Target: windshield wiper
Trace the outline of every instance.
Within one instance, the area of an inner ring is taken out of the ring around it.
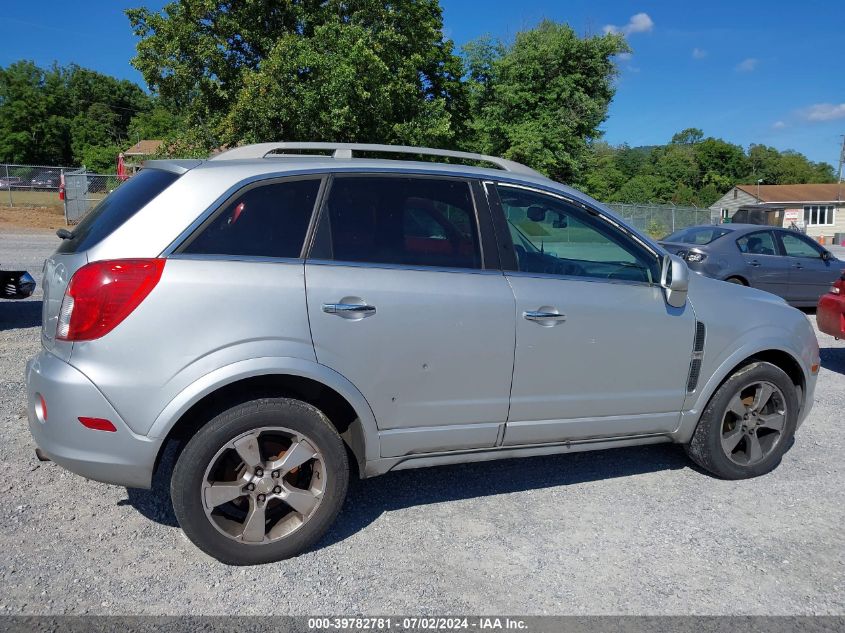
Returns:
[[[61,228],[56,231],[56,235],[63,240],[73,239],[74,235],[73,232],[68,230],[64,228]]]

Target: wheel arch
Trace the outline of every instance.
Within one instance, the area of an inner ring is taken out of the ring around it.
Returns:
[[[743,367],[755,362],[768,362],[783,370],[797,388],[800,405],[799,412],[799,419],[806,404],[804,400],[807,392],[807,377],[796,354],[780,345],[773,344],[769,345],[761,345],[759,349],[754,350],[746,347],[740,349],[723,361],[700,390],[692,406],[682,413],[680,424],[674,438],[677,442],[685,443],[690,440],[708,403],[718,389],[735,373]]]
[[[723,281],[729,282],[730,279],[738,279],[745,287],[750,287],[750,282],[746,277],[741,274],[730,274],[725,277]]]
[[[321,410],[335,427],[353,456],[362,477],[367,462],[377,458],[379,454],[377,426],[371,408],[359,390],[343,376],[329,368],[311,361],[293,358],[261,358],[242,361],[216,370],[193,383],[169,403],[155,421],[148,435],[161,441],[156,467],[171,439],[183,439],[191,436],[217,413],[247,399],[270,396],[295,398],[309,403]]]

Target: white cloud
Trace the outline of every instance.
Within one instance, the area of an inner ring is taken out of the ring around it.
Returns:
[[[781,120],[779,120],[774,123],[773,123],[772,127],[775,129],[782,129],[786,127],[786,123]]]
[[[626,61],[630,60],[632,58],[632,54],[629,52],[624,52],[619,54],[618,53],[617,57],[619,60]]]
[[[755,58],[747,58],[736,66],[735,70],[739,72],[751,72],[755,70],[759,62],[759,60]]]
[[[692,51],[692,56],[693,58],[698,60],[707,57],[708,53],[707,51],[696,47]]]
[[[806,120],[814,122],[830,121],[845,118],[845,103],[836,104],[826,103],[815,104],[804,109],[801,113]]]
[[[623,26],[619,26],[611,24],[606,25],[602,28],[606,34],[622,34],[626,36],[637,33],[644,33],[651,32],[654,27],[653,21],[647,13],[642,12],[631,16],[627,24]]]

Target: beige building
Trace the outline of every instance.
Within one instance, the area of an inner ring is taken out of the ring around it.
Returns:
[[[751,205],[769,206],[785,210],[784,225],[788,226],[794,223],[805,228],[808,235],[817,238],[824,236],[826,243],[832,243],[834,236],[838,233],[844,234],[840,243],[845,243],[845,183],[823,184],[763,185],[736,185],[710,207],[711,211],[717,213],[723,218],[730,218],[739,207]]]

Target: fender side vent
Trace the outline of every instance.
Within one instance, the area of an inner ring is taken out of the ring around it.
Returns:
[[[687,384],[687,392],[692,392],[696,389],[700,373],[704,351],[706,329],[703,323],[696,321],[696,326],[693,351],[689,372]]]

